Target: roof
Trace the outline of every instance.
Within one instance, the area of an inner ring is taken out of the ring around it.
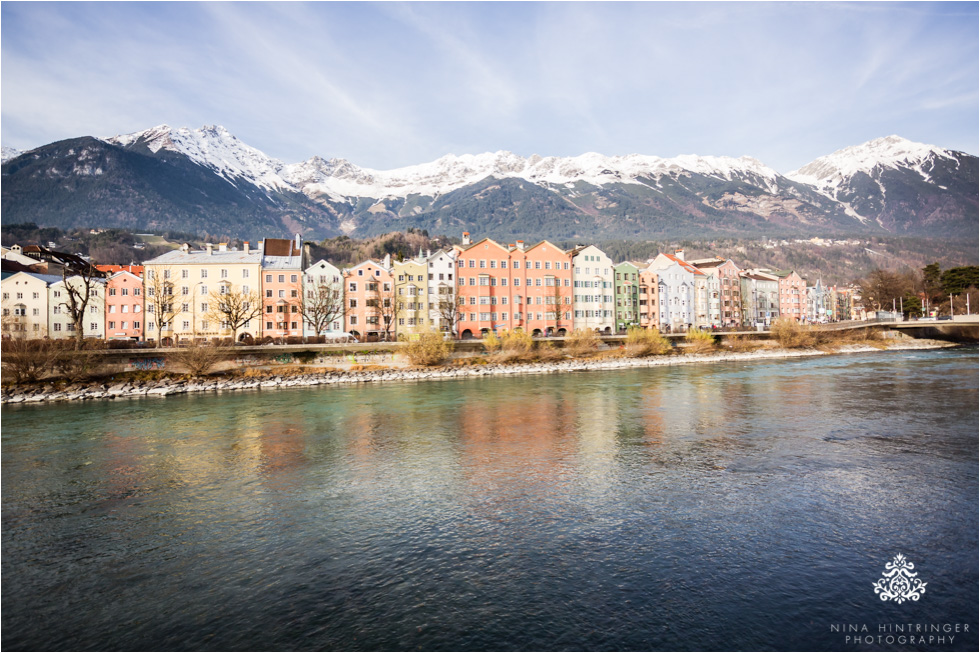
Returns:
[[[266,238],[263,242],[263,252],[264,256],[284,257],[298,256],[301,255],[301,250],[295,247],[295,242],[291,239],[280,239]]]
[[[33,273],[26,271],[21,271],[10,276],[14,276],[17,274],[23,274],[42,281],[49,286],[62,281],[62,276]]]
[[[116,273],[125,271],[138,276],[141,276],[143,272],[143,265],[121,265],[107,264],[105,265],[96,265],[95,268],[103,272]]]
[[[678,264],[687,271],[695,275],[703,275],[705,274],[690,263],[679,258],[671,254],[662,253],[661,255]]]
[[[224,252],[215,250],[210,254],[205,251],[191,251],[186,253],[180,250],[173,250],[148,261],[144,261],[144,266],[159,265],[211,265],[223,263],[232,264],[262,264],[262,254],[258,251],[252,250],[248,253],[241,251],[233,250]]]

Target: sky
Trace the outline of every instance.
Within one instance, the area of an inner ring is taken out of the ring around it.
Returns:
[[[980,150],[978,3],[673,3],[503,2],[481,3],[52,3],[3,1],[0,12],[0,142],[21,150],[68,138],[133,133],[159,124],[195,128],[216,123],[270,156],[291,164],[315,156],[344,158],[362,167],[384,170],[432,161],[442,156],[505,150],[524,156],[573,156],[588,152],[607,154],[751,156],[784,173],[838,149],[891,134],[976,155]]]

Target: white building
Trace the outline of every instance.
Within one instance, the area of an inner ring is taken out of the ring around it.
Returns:
[[[42,338],[49,335],[49,287],[62,281],[61,276],[35,274],[24,272],[18,272],[2,280],[2,337]]]
[[[428,274],[428,308],[430,320],[430,324],[437,325],[440,331],[456,335],[454,331],[455,325],[450,323],[449,317],[453,311],[441,309],[442,304],[451,304],[455,307],[456,299],[456,283],[453,278],[456,267],[456,250],[450,249],[427,254]]]
[[[69,308],[70,304],[68,287],[84,292],[85,283],[81,276],[76,275],[52,284],[48,287],[49,296],[48,300],[49,312],[48,316],[49,336],[54,339],[65,338],[74,338],[76,334],[75,327]],[[106,279],[94,278],[90,282],[89,296],[82,325],[84,337],[89,338],[105,339],[105,307]]]
[[[343,332],[344,320],[344,307],[343,276],[340,268],[322,259],[303,270],[303,299],[304,303],[312,301],[324,301],[319,298],[320,293],[328,293],[336,299],[337,311],[337,318],[330,323],[325,331],[317,333],[315,326],[305,318],[303,326],[303,336],[329,335],[333,332],[339,333]]]
[[[696,325],[698,310],[699,288],[701,301],[705,304],[701,310],[707,315],[707,284],[704,273],[682,259],[683,253],[679,251],[680,256],[660,253],[650,264],[647,269],[657,273],[660,305],[660,329],[674,332],[683,331]]]
[[[590,329],[605,334],[612,334],[615,329],[615,294],[614,287],[615,271],[612,259],[594,245],[575,248],[572,253],[574,300],[573,298],[573,329]]]

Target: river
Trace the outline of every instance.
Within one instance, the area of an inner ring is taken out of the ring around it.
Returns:
[[[2,643],[4,650],[323,650],[733,650],[976,650],[978,583],[978,355],[976,347],[569,374],[177,396],[2,408]],[[904,555],[927,588],[918,600],[882,601],[872,588],[898,553]],[[969,632],[931,632],[952,641],[852,644],[850,628],[877,639],[884,625],[965,624]]]

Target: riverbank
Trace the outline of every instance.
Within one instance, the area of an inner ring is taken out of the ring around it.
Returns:
[[[946,348],[957,346],[943,341],[916,340],[896,342],[880,348],[866,345],[844,345],[834,351],[775,349],[769,349],[746,352],[715,352],[704,354],[680,354],[639,358],[606,357],[600,358],[582,358],[551,362],[454,366],[426,368],[352,370],[353,371],[322,370],[296,374],[282,374],[271,371],[265,375],[244,377],[237,376],[196,379],[183,377],[72,384],[59,388],[50,383],[24,387],[4,388],[0,396],[0,404],[13,404],[141,397],[165,397],[178,394],[316,386],[324,385],[418,381],[490,376],[597,371],[648,367],[795,358],[865,352]]]

